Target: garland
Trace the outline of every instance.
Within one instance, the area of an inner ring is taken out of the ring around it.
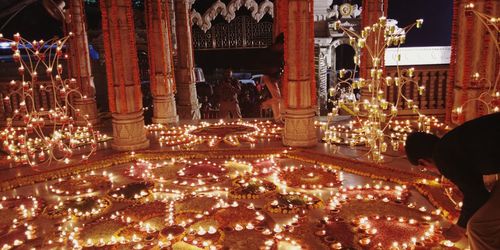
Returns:
[[[480,60],[481,59],[480,65],[481,73],[482,76],[487,77],[488,71],[488,55],[490,51],[490,46],[491,40],[486,27],[483,27],[481,30],[482,38],[483,36],[481,54]],[[491,0],[487,0],[484,5],[484,14],[490,15],[493,7],[492,5],[492,1]],[[478,105],[477,109],[477,115],[480,116],[487,114],[485,109],[485,105],[481,103],[481,104]],[[486,88],[485,87],[483,82],[482,86],[480,85],[476,87],[478,87],[482,89]],[[478,82],[481,83],[482,81]]]
[[[279,0],[280,2],[280,6],[282,6],[282,8],[278,10],[281,13],[279,19],[280,29],[283,33],[284,37],[284,64],[282,81],[284,102],[284,108],[288,108],[288,79],[289,75],[288,64],[288,41],[287,43],[288,35],[288,0]]]
[[[157,91],[157,83],[155,75],[156,74],[155,55],[153,48],[155,43],[153,41],[157,38],[154,36],[154,32],[153,15],[154,17],[153,9],[153,5],[158,3],[156,0],[154,4],[152,1],[145,1],[145,7],[146,13],[145,11],[146,19],[147,38],[148,50],[148,56],[150,76],[150,89],[152,94],[155,95]],[[155,6],[158,8],[158,5]]]
[[[82,86],[82,91],[85,95],[89,96],[90,95],[94,96],[95,94],[95,90],[89,93],[87,87],[90,86],[90,80],[92,69],[91,70],[90,57],[90,53],[88,43],[88,37],[86,31],[88,26],[87,23],[87,19],[82,17],[87,17],[86,16],[85,9],[83,6],[83,2],[81,0],[79,3],[80,11],[82,18],[81,19],[82,27],[82,31],[86,33],[85,34],[84,39],[85,39],[84,54],[86,58],[86,62],[88,62],[86,65],[88,72],[87,71],[88,83],[89,85]]]
[[[73,44],[75,39],[72,39],[72,37],[70,33],[72,29],[71,23],[72,25],[73,21],[69,22],[63,22],[62,26],[62,30],[64,35],[70,37],[69,41],[68,39],[69,48],[71,48],[67,50],[66,54],[70,54],[66,61],[66,71],[68,75],[68,76],[72,76],[72,67],[71,63],[72,61],[71,59],[76,57],[74,54],[74,49],[73,51],[74,46]],[[68,7],[71,11],[72,9],[72,2],[70,2]],[[73,15],[71,12],[67,18],[69,18]]]
[[[71,50],[70,48],[71,57],[70,60],[69,75],[77,79],[78,84],[80,89],[84,95],[88,95],[88,84],[84,84],[82,80],[81,63],[80,57],[85,57],[83,61],[88,62],[89,60],[88,56],[89,56],[88,46],[81,46],[84,51],[79,51],[78,40],[82,39],[86,39],[86,34],[81,34],[85,32],[85,18],[82,17],[86,16],[82,7],[81,2],[75,1],[76,2],[71,1],[69,5],[70,10],[72,11],[71,15],[80,15],[77,23],[75,19],[76,18],[72,18],[70,29],[73,29],[73,31],[78,31],[77,25],[81,25],[80,30],[80,34],[74,33],[75,37],[70,41]],[[87,74],[91,72],[87,64]],[[73,71],[75,67],[77,71],[75,75]],[[73,10],[78,7],[78,12]]]
[[[116,46],[116,54],[115,52],[116,60],[112,61],[114,67],[116,67],[114,74],[117,78],[119,86],[119,93],[121,101],[120,105],[121,107],[120,113],[126,113],[128,112],[126,100],[126,94],[123,63],[124,62],[123,57],[123,53],[122,55],[124,49],[121,42],[120,36],[120,32],[118,24],[118,0],[111,0],[110,13],[111,13],[110,22],[111,29],[112,34],[111,39],[111,43]]]
[[[363,10],[361,14],[361,29],[370,25],[373,23],[371,20],[370,12],[373,11],[371,7],[373,6],[373,5],[372,1],[368,0],[363,0],[362,4],[363,8]],[[359,76],[366,79],[367,78],[369,55],[369,54],[366,47],[361,50],[361,56],[360,54],[361,60],[359,70]],[[368,40],[366,43],[368,44]]]
[[[81,48],[78,45],[78,40],[83,35],[81,34],[76,34],[75,32],[75,36],[76,36],[71,44],[75,46],[73,48],[78,55],[74,55],[77,56],[73,58],[73,62],[72,64],[76,63],[77,74],[75,78],[77,78],[77,84],[79,84],[79,86],[84,95],[87,95],[87,85],[83,83],[81,68],[81,62],[80,58],[81,56],[86,57],[84,61],[89,61],[88,57],[90,53],[84,48],[88,48],[88,45],[84,46],[82,46],[84,49],[83,53],[77,49]],[[80,1],[79,11],[83,16],[84,14],[82,11],[81,3]],[[81,27],[80,27],[82,31],[85,31],[85,26]],[[76,30],[78,30],[75,26],[71,27]],[[79,20],[81,25],[83,20]],[[84,18],[79,18],[82,19]]]
[[[106,65],[106,71],[108,90],[108,97],[109,107],[111,112],[117,112],[116,104],[114,86],[113,63],[112,64],[113,59],[111,47],[110,28],[108,27],[112,24],[109,23],[108,12],[106,5],[106,1],[102,0],[100,2],[100,7],[102,19],[102,29],[104,50],[106,61],[105,59]]]
[[[445,117],[445,123],[450,124],[452,121],[452,114],[454,99],[454,91],[456,72],[456,62],[457,54],[458,46],[457,48],[458,34],[458,18],[459,2],[458,0],[454,0],[453,3],[452,29],[451,38],[451,47],[450,64],[448,72],[449,72],[449,76],[447,84],[446,93],[446,104],[445,108],[446,112]]]
[[[173,65],[173,56],[171,52],[171,46],[172,44],[170,28],[170,20],[169,11],[167,3],[164,5],[161,4],[160,0],[156,0],[154,3],[146,2],[147,23],[146,21],[148,36],[148,47],[149,57],[150,73],[151,91],[154,96],[161,95],[163,93],[170,94],[174,92],[175,82],[172,72],[174,72]],[[156,77],[156,67],[157,69],[156,60],[157,56],[154,50],[155,46],[154,42],[157,38],[160,41],[159,52],[162,62],[160,66],[162,69],[162,75],[165,81],[164,84],[165,92],[158,91],[158,84]],[[156,15],[159,19],[158,30],[155,30],[154,20],[152,16]],[[166,19],[166,28],[161,22]],[[159,37],[156,37],[155,34],[159,34]],[[167,40],[165,42],[165,34]]]
[[[463,74],[462,77],[462,94],[460,102],[463,103],[467,102],[468,96],[469,84],[471,80],[472,62],[473,58],[472,57],[472,52],[473,30],[473,17],[471,11],[465,11],[465,22],[466,28],[465,26],[464,52],[462,60],[463,64],[462,69]],[[459,117],[459,123],[463,123],[465,120],[465,115]]]
[[[314,36],[315,38],[314,31],[314,2],[313,0],[309,0],[309,23],[310,55],[310,63],[311,67],[310,71],[310,75],[311,83],[310,81],[311,101],[311,106],[314,106],[313,107],[317,105],[316,100],[317,96],[316,77],[315,71],[316,67],[315,62],[315,49]]]
[[[176,81],[174,75],[175,70],[174,69],[173,44],[171,28],[171,21],[169,5],[169,1],[165,1],[165,18],[167,21],[167,32],[168,36],[167,38],[168,40],[166,44],[168,44],[168,54],[170,59],[169,60],[168,65],[167,80],[172,82],[172,84],[169,89],[167,87],[168,94],[175,93],[176,89]]]
[[[129,34],[128,32],[129,38],[129,49],[130,57],[132,61],[132,68],[133,80],[135,99],[135,111],[140,111],[142,108],[142,95],[140,82],[139,71],[139,67],[135,37],[135,27],[133,14],[132,3],[131,1],[126,1],[126,10],[127,22],[129,29],[128,28]],[[127,99],[123,99],[124,102]]]
[[[309,58],[300,58],[296,55],[300,53],[297,49],[299,46],[296,45],[294,53],[295,54],[294,59],[293,65],[294,69],[293,70],[296,75],[292,76],[295,81],[294,83],[295,87],[295,93],[292,94],[296,96],[296,107],[301,107],[301,98],[302,100],[301,91],[301,83],[297,82],[298,75],[302,73],[298,70],[300,63],[301,59],[309,63]],[[295,26],[295,38],[296,44],[304,38],[300,31],[305,31],[303,30],[299,30],[299,23],[296,17],[293,17],[292,20],[287,20],[291,23],[287,23],[288,27]],[[300,1],[292,1],[296,3],[295,4],[300,6]],[[301,16],[302,12],[295,10]],[[288,18],[290,18],[290,11],[288,11]],[[308,20],[307,16],[304,20]],[[306,31],[305,35],[309,35]],[[309,48],[305,47],[307,48],[302,48],[307,50]],[[306,15],[308,13],[306,10]],[[290,71],[290,75],[291,73],[293,71]],[[306,68],[308,67],[303,67]],[[310,73],[309,76],[310,78]]]

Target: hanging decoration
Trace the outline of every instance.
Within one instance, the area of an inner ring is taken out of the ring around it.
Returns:
[[[452,29],[451,38],[451,45],[450,66],[449,64],[450,69],[454,69],[457,64],[457,55],[458,33],[458,0],[454,0],[453,3]],[[446,91],[446,112],[445,123],[451,123],[452,109],[453,108],[454,84],[450,84],[455,82],[456,74],[454,70],[449,70],[448,81]]]
[[[8,153],[8,158],[15,162],[34,166],[47,165],[54,161],[59,161],[68,164],[77,147],[90,144],[90,149],[80,152],[82,160],[87,160],[96,150],[98,141],[110,139],[93,129],[92,125],[88,120],[88,116],[83,114],[71,104],[74,98],[86,98],[79,90],[75,79],[65,79],[62,61],[67,59],[68,55],[64,51],[68,40],[72,35],[59,39],[44,40],[29,42],[18,33],[11,39],[4,38],[0,34],[0,42],[8,42],[13,52],[13,59],[18,66],[19,80],[12,80],[9,85],[10,90],[9,94],[3,98],[4,106],[10,108],[12,116],[7,119],[7,126],[0,134],[3,144],[3,150]],[[86,124],[78,127],[75,123],[75,117],[82,117]],[[48,97],[48,105],[39,101],[42,97]],[[17,127],[13,125],[22,124]],[[41,76],[42,72],[46,75]]]
[[[388,146],[388,140],[396,151],[405,138],[400,139],[392,137],[391,122],[397,115],[402,102],[418,116],[419,129],[429,126],[422,126],[428,119],[418,111],[418,107],[413,100],[407,98],[402,90],[407,85],[415,85],[420,95],[424,92],[425,86],[418,83],[414,78],[414,68],[402,69],[397,64],[397,74],[393,77],[388,76],[384,77],[384,64],[383,55],[386,48],[392,46],[399,47],[405,43],[407,33],[414,27],[418,28],[422,27],[423,19],[419,19],[414,23],[404,28],[398,28],[396,20],[388,20],[383,15],[377,22],[361,30],[361,34],[341,26],[340,20],[334,23],[335,29],[339,29],[349,37],[350,44],[355,50],[354,62],[356,66],[354,70],[341,69],[339,80],[336,86],[330,89],[330,96],[336,97],[330,101],[335,105],[328,117],[330,122],[337,115],[340,109],[344,110],[355,118],[359,126],[358,130],[360,143],[369,148],[368,158],[376,162],[381,162]],[[367,57],[371,62],[371,67],[366,79],[356,77],[357,69],[360,65],[361,50],[368,52]],[[326,124],[324,141],[330,141],[342,132],[336,131],[336,127],[330,127]],[[395,103],[385,99],[385,88],[395,86],[397,91]],[[375,39],[374,47],[366,41],[370,39]],[[363,98],[358,97],[361,90],[363,94]]]

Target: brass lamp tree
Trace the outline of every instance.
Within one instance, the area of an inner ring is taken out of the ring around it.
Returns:
[[[390,134],[389,129],[392,120],[399,114],[400,104],[403,100],[409,109],[418,114],[419,129],[427,129],[431,120],[418,112],[418,106],[414,101],[404,95],[403,90],[406,85],[416,85],[420,96],[424,92],[425,86],[418,83],[414,78],[414,68],[402,69],[397,65],[396,77],[384,76],[384,62],[383,57],[385,49],[389,47],[399,47],[405,43],[407,33],[414,27],[418,28],[422,26],[423,20],[419,19],[414,23],[404,28],[397,27],[396,22],[392,22],[384,17],[380,17],[378,22],[363,28],[360,35],[352,30],[342,27],[340,21],[336,22],[334,28],[342,30],[349,38],[350,44],[355,50],[354,61],[356,68],[361,64],[360,56],[363,50],[371,64],[367,79],[356,77],[356,69],[350,71],[343,69],[339,71],[339,80],[335,87],[330,89],[330,96],[338,97],[331,100],[334,105],[329,116],[329,120],[338,115],[339,109],[345,110],[355,118],[355,122],[359,125],[356,136],[352,136],[344,143],[352,145],[365,144],[369,149],[368,157],[375,162],[380,162],[384,159],[382,153],[386,151],[388,146],[388,140],[396,150],[403,139]],[[329,127],[327,123],[324,140],[328,142],[338,141],[341,132],[336,130],[336,127]],[[385,91],[386,86],[395,86],[397,90],[395,103],[387,100]],[[363,91],[362,99],[356,96],[357,91]],[[373,43],[367,43],[368,39],[373,39]],[[396,61],[400,60],[400,54]]]
[[[82,159],[86,159],[96,150],[99,134],[87,120],[87,115],[83,114],[72,106],[71,99],[83,97],[74,79],[65,79],[63,63],[67,56],[64,52],[65,45],[71,35],[60,39],[43,40],[30,42],[17,33],[12,39],[5,39],[0,33],[0,42],[10,45],[13,52],[13,59],[18,67],[19,79],[10,81],[9,92],[3,98],[3,103],[6,110],[11,115],[7,120],[7,127],[0,132],[0,137],[2,141],[3,150],[9,154],[8,158],[18,163],[34,166],[47,165],[54,161],[69,162],[76,148],[84,144],[90,144],[90,149],[82,153]],[[86,122],[86,126],[75,126],[75,116],[80,116]]]

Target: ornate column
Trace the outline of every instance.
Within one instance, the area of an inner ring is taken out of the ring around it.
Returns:
[[[172,123],[178,121],[174,92],[175,84],[173,64],[173,49],[170,30],[170,19],[168,1],[164,0],[146,0],[146,23],[148,35],[148,42],[151,92],[153,97],[153,123]]]
[[[83,4],[83,0],[74,0],[69,2],[69,6],[68,31],[73,33],[73,36],[70,40],[69,48],[70,60],[70,77],[75,79],[83,95],[83,98],[76,98],[73,103],[75,109],[79,109],[81,114],[87,116],[88,122],[95,124],[98,122],[98,117],[97,106],[95,98],[95,87],[91,70],[89,51],[84,8]],[[76,124],[83,125],[87,122],[80,116],[76,116]]]
[[[142,149],[149,146],[149,141],[146,137],[146,131],[144,127],[144,120],[142,106],[142,96],[139,75],[137,51],[135,41],[135,31],[131,1],[127,0],[100,0],[100,7],[102,15],[103,41],[104,45],[108,86],[108,93],[110,109],[112,113],[113,134],[114,138],[112,145],[113,149],[124,151]]]
[[[177,92],[177,110],[181,119],[200,119],[199,103],[197,97],[194,70],[194,61],[192,41],[191,26],[189,15],[190,4],[190,0],[175,0],[175,26],[177,42],[177,64],[175,68],[175,76]]]
[[[283,32],[284,26],[283,28],[284,21],[283,23],[282,19],[287,18],[285,14],[287,13],[280,7],[283,5],[287,6],[286,5],[287,0],[277,0],[273,2],[274,6],[273,31],[273,41],[275,40],[278,35],[282,32]]]
[[[317,132],[314,126],[315,114],[314,52],[313,5],[313,0],[288,0],[288,6],[287,23],[285,33],[285,82],[284,86],[286,111],[285,112],[285,125],[283,139],[283,144],[287,146],[309,147],[317,144]]]

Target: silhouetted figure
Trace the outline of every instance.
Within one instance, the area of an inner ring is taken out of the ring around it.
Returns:
[[[405,147],[408,159],[413,165],[430,166],[435,166],[441,173],[445,177],[455,184],[463,194],[463,204],[457,224],[462,228],[466,228],[469,240],[473,250],[478,249],[500,249],[500,187],[498,183],[500,168],[500,113],[495,113],[469,121],[457,127],[446,134],[441,139],[434,135],[421,132],[412,133],[408,136]]]

